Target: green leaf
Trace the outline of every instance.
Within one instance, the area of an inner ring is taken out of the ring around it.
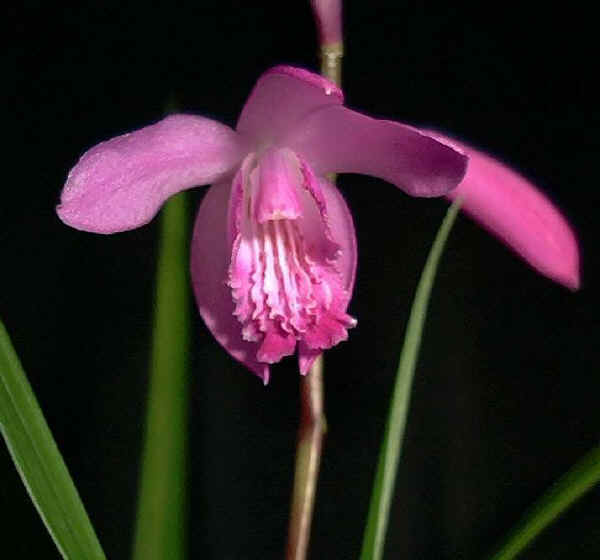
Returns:
[[[433,243],[418,285],[412,307],[402,350],[389,412],[377,468],[361,553],[361,560],[377,560],[382,558],[390,508],[409,406],[412,383],[431,291],[438,264],[447,238],[460,207],[460,201],[456,200],[450,207]]]
[[[140,560],[179,560],[185,556],[186,491],[188,407],[188,368],[190,317],[190,293],[188,248],[189,232],[186,193],[182,193],[170,199],[162,211],[160,243],[157,270],[155,312],[148,404],[133,558]]]
[[[514,558],[528,546],[540,533],[545,528],[587,491],[600,481],[600,445],[590,451],[551,487],[547,491],[525,514],[522,519],[506,537],[498,548],[496,553],[491,556],[491,560],[508,560]]]
[[[76,560],[85,559],[106,559],[83,505],[26,377],[4,325],[0,321],[0,428],[16,467],[35,506],[63,558]]]

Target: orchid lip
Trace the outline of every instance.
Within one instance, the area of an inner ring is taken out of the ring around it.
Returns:
[[[241,326],[242,340],[257,344],[256,361],[266,363],[275,363],[285,356],[294,353],[298,341],[303,341],[309,349],[323,350],[347,338],[346,330],[357,323],[344,312],[349,298],[335,261],[341,257],[341,248],[332,240],[325,215],[316,201],[322,197],[318,183],[308,184],[314,176],[296,154],[284,147],[266,152],[258,159],[252,153],[243,164],[231,194],[231,203],[238,206],[233,215],[233,245],[228,284],[231,289],[234,306],[233,314]]]

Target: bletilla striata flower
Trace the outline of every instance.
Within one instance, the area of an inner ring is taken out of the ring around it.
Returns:
[[[326,179],[327,172],[360,173],[382,178],[414,196],[462,195],[466,209],[543,273],[573,288],[578,285],[578,256],[575,238],[562,216],[530,183],[489,157],[432,132],[423,132],[399,123],[373,119],[344,107],[342,91],[333,83],[307,71],[289,67],[275,67],[259,78],[240,116],[235,130],[207,118],[177,114],[140,130],[104,142],[86,152],[68,176],[57,211],[61,219],[71,227],[103,234],[137,228],[151,220],[165,200],[175,193],[199,185],[212,184],[198,210],[191,247],[191,272],[198,309],[211,332],[229,353],[268,382],[270,365],[297,351],[300,373],[307,373],[316,356],[348,337],[347,330],[357,323],[346,312],[353,288],[357,257],[355,233],[349,209],[337,188]],[[473,158],[466,175],[467,156]]]
[[[412,128],[398,123],[373,119],[343,107],[343,94],[335,84],[306,70],[277,66],[260,77],[242,112],[235,131],[209,119],[188,115],[175,115],[140,130],[106,141],[86,152],[69,174],[57,211],[61,219],[70,226],[92,232],[111,233],[135,228],[149,222],[169,195],[191,187],[211,183],[197,214],[191,249],[191,272],[198,308],[209,329],[228,352],[268,382],[269,365],[298,350],[300,372],[305,374],[318,354],[345,339],[356,321],[346,313],[354,282],[356,263],[356,240],[350,211],[338,190],[324,176],[331,171],[368,174],[387,180],[413,196],[438,196],[450,192],[464,176],[467,158],[456,150]]]

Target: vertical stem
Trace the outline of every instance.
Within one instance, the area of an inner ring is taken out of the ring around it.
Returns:
[[[301,418],[299,430],[293,495],[286,556],[287,560],[305,560],[307,552],[309,541],[323,441],[326,430],[326,422],[324,413],[323,366],[323,358],[321,354],[315,361],[308,374],[301,378],[300,384],[301,402]]]
[[[298,438],[294,485],[286,554],[286,560],[305,560],[307,555],[324,436],[326,431],[326,420],[324,412],[323,355],[319,355],[307,375],[300,380],[301,405],[301,417]],[[341,65],[343,53],[343,44],[341,40],[328,41],[328,33],[323,33],[323,23],[331,24],[339,31],[333,37],[341,36],[341,10],[334,11],[328,14],[322,11],[324,5],[317,0],[313,0],[313,8],[321,29],[321,44],[320,51],[322,75],[339,85],[341,84]],[[335,174],[327,178],[335,183]]]
[[[341,66],[343,54],[343,46],[342,42],[336,42],[322,45],[320,50],[321,64],[321,74],[329,79],[338,85],[341,85]]]

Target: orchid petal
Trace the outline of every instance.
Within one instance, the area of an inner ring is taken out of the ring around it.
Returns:
[[[294,154],[288,150],[282,149],[269,149],[261,157],[261,164],[258,173],[261,176],[256,178],[256,183],[260,183],[261,188],[256,188],[253,211],[254,217],[259,223],[264,223],[270,220],[279,219],[296,219],[300,217],[302,210],[300,201],[294,185],[299,182],[299,177],[295,177],[298,172],[298,168]]]
[[[340,190],[331,182],[323,178],[318,178],[319,186],[325,202],[325,218],[332,238],[339,246],[339,253],[337,257],[337,266],[343,280],[344,288],[350,297],[353,290],[357,265],[357,243],[355,230],[351,212]]]
[[[228,127],[206,118],[188,115],[172,115],[155,124],[104,142],[87,151],[70,173],[57,210],[59,217],[67,224],[78,229],[100,233],[112,233],[135,228],[150,221],[167,198],[182,190],[216,181],[231,171],[248,151],[236,133]]]
[[[259,147],[275,143],[308,114],[318,108],[343,104],[343,94],[337,85],[321,76],[300,68],[284,66],[277,66],[267,71],[259,78],[246,103],[239,118],[236,130],[247,137]]]
[[[194,291],[200,313],[212,334],[230,355],[242,363],[267,383],[269,376],[269,365],[258,360],[257,354],[261,346],[261,342],[250,342],[243,339],[242,325],[234,313],[235,307],[231,288],[227,284],[234,240],[231,229],[235,231],[236,226],[229,223],[243,202],[239,195],[243,172],[249,171],[242,165],[242,170],[233,182],[213,185],[206,194],[200,206],[196,219],[191,247],[191,272]],[[354,282],[357,258],[356,239],[351,214],[340,192],[328,181],[320,180],[319,184],[327,211],[326,220],[332,236],[338,244],[341,252],[337,260],[347,297],[343,307],[348,303]],[[306,373],[310,364],[320,352],[309,348],[300,341],[298,347],[302,372]],[[275,341],[281,345],[283,341],[270,339],[263,350],[271,350]],[[241,266],[250,262],[250,257],[244,258],[242,254],[238,261]],[[279,352],[289,353],[289,349],[279,346]],[[241,245],[236,251],[245,251]]]
[[[355,279],[357,263],[357,246],[355,230],[351,213],[340,191],[330,182],[323,178],[318,178],[319,190],[314,192],[320,192],[323,198],[321,208],[331,239],[337,243],[339,250],[337,257],[337,267],[343,281],[344,291],[337,295],[344,297],[343,301],[338,302],[338,306],[345,311],[349,303],[353,290]],[[300,340],[298,344],[298,358],[300,374],[306,375],[317,357],[322,351],[308,346],[306,342]],[[306,212],[303,219],[308,219]]]
[[[436,138],[464,151],[469,156],[469,164],[466,176],[457,188],[448,195],[448,199],[462,198],[462,208],[483,226],[514,250],[537,271],[573,290],[578,289],[580,285],[579,252],[576,238],[570,225],[551,201],[529,181],[513,170],[486,154],[469,146],[435,133],[430,133]]]
[[[234,315],[234,305],[231,289],[227,284],[228,273],[232,252],[232,248],[227,229],[227,220],[231,186],[230,181],[212,185],[203,199],[197,214],[191,246],[191,275],[195,295],[200,314],[213,335],[231,356],[242,363],[267,383],[269,378],[269,366],[256,360],[257,344],[242,339],[241,324]]]
[[[375,176],[391,183],[413,196],[440,196],[455,188],[465,174],[467,159],[464,155],[409,126],[395,122],[374,119],[341,106],[332,106],[315,111],[296,126],[282,142],[308,160],[317,175],[333,172],[348,172]]]

